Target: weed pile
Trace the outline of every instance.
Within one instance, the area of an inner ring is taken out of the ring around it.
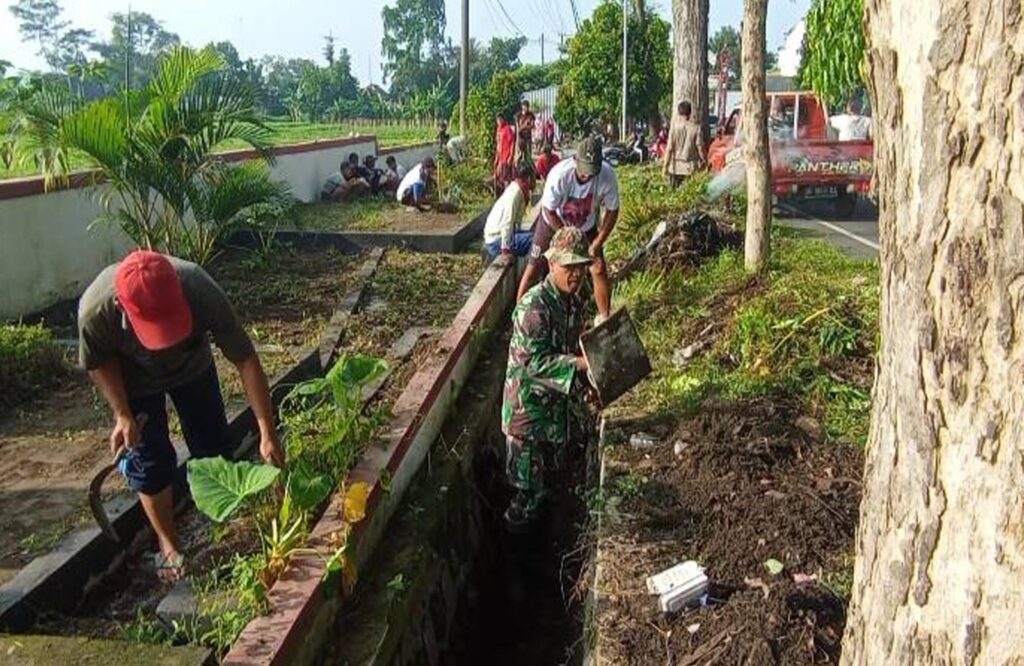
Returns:
[[[52,332],[40,325],[5,324],[0,326],[0,415],[36,397],[57,383],[68,371],[62,351],[53,338]]]
[[[614,663],[654,663],[653,655],[669,655],[668,663],[756,664],[810,664],[837,661],[844,623],[849,581],[835,571],[848,566],[845,556],[852,548],[859,503],[863,451],[855,446],[826,444],[808,423],[798,404],[764,399],[738,402],[708,400],[697,415],[680,423],[651,428],[660,444],[649,452],[625,448],[616,451],[607,484],[617,496],[607,512],[602,550],[601,589],[613,589],[601,617],[603,642],[600,656]],[[644,577],[668,568],[685,558],[701,561],[711,582],[708,606],[667,616],[658,611],[656,597],[646,593]]]
[[[608,477],[596,501],[601,514],[598,634],[600,657],[614,663],[733,664],[833,664],[838,657],[848,597],[870,398],[878,320],[877,265],[844,257],[836,248],[781,227],[773,228],[769,269],[757,277],[746,273],[739,244],[715,236],[730,225],[696,226],[699,216],[678,213],[709,206],[696,180],[670,195],[676,208],[666,212],[646,188],[657,188],[650,174],[622,173],[624,237],[634,242],[613,247],[612,260],[625,267],[662,221],[678,230],[661,248],[654,244],[615,284],[614,302],[629,308],[654,366],[653,376],[605,412],[613,426],[605,454]],[[677,615],[661,614],[643,579],[688,558],[702,563],[711,579],[709,606]],[[625,443],[638,431],[653,436],[654,445],[637,449]],[[729,219],[729,211],[718,209],[710,217]]]
[[[742,246],[742,238],[733,225],[698,209],[681,214],[658,225],[651,240],[615,271],[612,279],[623,280],[638,270],[650,268],[663,272],[678,268],[698,266],[704,259],[716,256],[726,249],[735,249]]]

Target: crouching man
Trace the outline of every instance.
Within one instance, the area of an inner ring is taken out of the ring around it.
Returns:
[[[585,320],[585,304],[577,293],[593,260],[588,251],[584,232],[575,227],[563,227],[555,233],[545,254],[550,268],[549,276],[528,291],[515,307],[502,409],[502,427],[507,443],[507,478],[516,492],[504,516],[510,531],[524,532],[536,518],[546,494],[545,471],[552,472],[560,467],[571,444],[569,435],[571,415],[585,400],[587,364],[578,347]]]
[[[156,534],[160,550],[155,559],[156,573],[164,580],[175,580],[183,575],[184,561],[175,527],[172,484],[177,466],[177,456],[169,436],[166,397],[173,402],[192,457],[231,456],[231,444],[220,387],[210,348],[210,337],[237,369],[260,431],[260,453],[267,462],[282,466],[284,454],[275,429],[267,379],[253,345],[223,291],[201,266],[154,252],[138,250],[101,272],[80,298],[78,318],[80,361],[113,410],[114,425],[110,440],[111,450],[131,489],[137,493],[145,513]]]

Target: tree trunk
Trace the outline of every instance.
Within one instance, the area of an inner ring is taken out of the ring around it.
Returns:
[[[1020,160],[1024,150],[1024,42],[1020,0],[867,0],[866,7],[871,85],[875,104],[875,154],[881,229],[881,340],[859,526],[852,601],[842,655],[843,664],[1024,664],[1024,251],[1024,171]]]
[[[745,266],[749,272],[760,272],[766,267],[768,256],[772,207],[771,172],[767,127],[766,94],[765,89],[766,17],[768,0],[745,0],[742,34],[742,82],[743,102],[742,113],[743,147],[747,181],[747,207],[745,241]]]
[[[706,141],[708,136],[709,129],[707,125],[708,107],[708,28],[709,0],[673,0],[674,61],[673,82],[673,102],[669,120],[677,118],[677,105],[683,101],[689,101],[693,108],[693,119],[701,125]]]

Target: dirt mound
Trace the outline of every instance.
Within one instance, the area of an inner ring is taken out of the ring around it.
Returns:
[[[634,272],[646,268],[669,270],[675,268],[696,266],[704,258],[715,256],[725,249],[741,247],[743,238],[734,226],[706,212],[697,210],[684,213],[673,219],[665,220],[658,225],[650,241],[613,273],[613,280],[623,280]]]
[[[617,520],[609,520],[600,558],[600,655],[611,664],[807,664],[836,663],[845,620],[844,601],[811,577],[838,570],[852,549],[859,500],[862,451],[846,444],[821,442],[820,426],[787,403],[764,400],[751,403],[708,402],[696,417],[660,431],[661,443],[651,451],[622,447],[608,455],[615,473],[606,482],[611,493],[627,488]],[[646,592],[644,578],[686,559],[696,559],[704,565],[711,582],[708,606],[669,617],[657,611],[657,599]],[[776,559],[785,569],[773,577],[764,563]]]

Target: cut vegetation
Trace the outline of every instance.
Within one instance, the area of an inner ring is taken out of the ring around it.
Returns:
[[[868,418],[878,306],[877,266],[848,259],[829,246],[777,229],[768,273],[756,279],[744,274],[742,252],[723,241],[716,256],[705,258],[682,249],[706,236],[665,238],[657,255],[616,287],[615,301],[628,306],[652,357],[655,374],[610,410],[604,486],[592,503],[600,515],[595,640],[600,659],[617,664],[804,664],[837,662],[844,623]],[[703,183],[695,182],[668,197],[671,205],[652,204],[653,172],[633,169],[624,175],[624,217],[620,238],[608,249],[614,265],[623,266],[634,248],[645,245],[658,221],[676,221],[682,211],[702,206]],[[645,578],[690,558],[705,566],[711,585],[706,607],[664,615],[645,588]],[[729,211],[719,211],[721,238],[729,239]]]

